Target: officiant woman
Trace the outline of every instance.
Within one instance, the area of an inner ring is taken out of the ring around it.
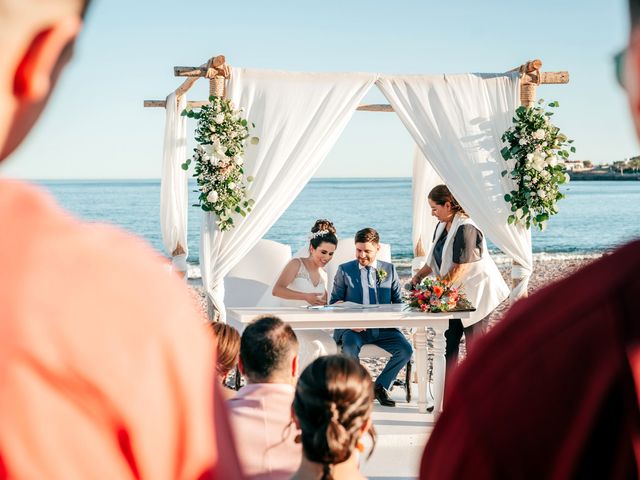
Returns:
[[[439,222],[435,230],[432,245],[425,264],[411,280],[414,285],[430,274],[440,278],[447,283],[459,287],[476,309],[467,320],[450,319],[448,329],[445,333],[446,345],[447,375],[457,363],[461,338],[464,333],[467,351],[475,336],[482,333],[489,315],[509,294],[509,289],[495,264],[489,255],[483,233],[466,213],[453,196],[446,185],[438,185],[432,189],[428,196],[428,200],[432,214]]]

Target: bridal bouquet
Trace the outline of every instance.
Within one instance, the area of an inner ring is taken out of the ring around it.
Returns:
[[[199,112],[186,110],[181,114],[198,120],[195,136],[197,143],[192,159],[188,159],[181,167],[187,171],[192,160],[195,164],[194,174],[199,188],[198,206],[207,212],[212,212],[218,217],[217,224],[221,231],[230,230],[234,225],[233,214],[244,216],[252,209],[255,200],[248,198],[248,183],[254,179],[244,174],[243,159],[247,139],[253,144],[259,143],[257,137],[250,137],[248,121],[241,116],[242,111],[236,109],[230,100],[221,97],[211,96],[207,105],[202,106]]]
[[[428,277],[423,280],[411,290],[405,293],[405,303],[411,309],[432,313],[445,312],[473,308],[471,304],[460,290],[445,283],[438,278]]]

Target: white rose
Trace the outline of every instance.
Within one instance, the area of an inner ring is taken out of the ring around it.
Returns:
[[[545,191],[541,189],[540,188],[537,192],[538,196],[543,199],[546,198],[547,195]]]
[[[547,147],[547,145],[548,145],[546,141],[541,144],[541,146],[544,147],[542,148]]]
[[[233,190],[236,186],[237,185],[233,182],[231,182],[228,184],[228,188]]]
[[[523,139],[520,139],[518,143],[520,144],[518,145],[526,145],[528,143],[526,139],[522,138]]]
[[[209,155],[209,156],[214,154],[214,146],[209,144],[205,145],[203,145],[203,151],[207,154],[205,155]]]
[[[243,159],[241,157],[237,157],[235,160],[235,162],[238,166],[242,166],[243,164]]]
[[[212,203],[215,203],[218,199],[218,193],[215,191],[211,191],[207,196],[207,200]]]
[[[531,153],[530,153],[526,155],[526,159],[529,161],[533,160],[534,155]]]
[[[549,155],[551,156],[547,157],[547,163],[551,166],[555,166],[558,164],[558,160],[556,155]]]
[[[539,152],[536,152],[533,154],[533,158],[531,162],[534,169],[538,171],[542,171],[545,166],[545,159],[543,155]]]
[[[224,115],[223,113],[219,113],[219,114],[215,116],[214,121],[218,124],[222,124],[224,121]]]
[[[534,139],[541,140],[545,138],[546,133],[544,129],[539,129],[534,132],[533,132],[532,136]]]

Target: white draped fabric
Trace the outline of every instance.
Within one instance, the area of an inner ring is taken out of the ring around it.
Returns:
[[[187,268],[186,260],[188,255],[187,238],[188,182],[188,173],[180,167],[186,160],[186,116],[180,116],[187,103],[186,96],[180,96],[176,101],[176,94],[172,93],[166,99],[166,117],[160,195],[160,211],[161,229],[164,248],[170,257],[180,244],[184,253],[173,257],[173,268],[179,271],[186,272]]]
[[[436,186],[443,183],[420,149],[416,146],[413,162],[413,173],[412,180],[413,202],[412,244],[414,247],[414,255],[424,257],[430,251],[433,235],[438,222],[436,218],[432,216],[427,197],[430,191]]]
[[[514,187],[511,180],[500,175],[506,164],[500,154],[502,133],[511,126],[511,119],[519,103],[519,86],[518,73],[497,75],[483,74],[385,76],[378,78],[378,85],[434,169],[449,187],[468,214],[497,246],[522,267],[515,273],[523,279],[511,292],[511,298],[515,299],[525,294],[532,269],[531,236],[527,229],[506,224],[510,209],[503,197]]]
[[[247,145],[245,160],[245,171],[256,179],[249,187],[249,197],[256,201],[253,210],[245,219],[237,214],[234,218],[235,227],[226,233],[218,230],[213,215],[204,213],[201,235],[201,266],[204,288],[224,321],[225,316],[223,278],[230,270],[265,234],[291,203],[316,171],[342,132],[363,97],[371,87],[376,78],[374,74],[314,74],[244,69],[233,69],[228,86],[229,96],[236,106],[244,110],[243,115],[257,126],[252,133],[260,138],[259,145]]]

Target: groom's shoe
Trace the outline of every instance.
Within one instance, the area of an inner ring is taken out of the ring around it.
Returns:
[[[395,407],[395,401],[390,398],[386,390],[383,386],[379,384],[375,384],[374,393],[375,399],[383,406],[391,407]]]

